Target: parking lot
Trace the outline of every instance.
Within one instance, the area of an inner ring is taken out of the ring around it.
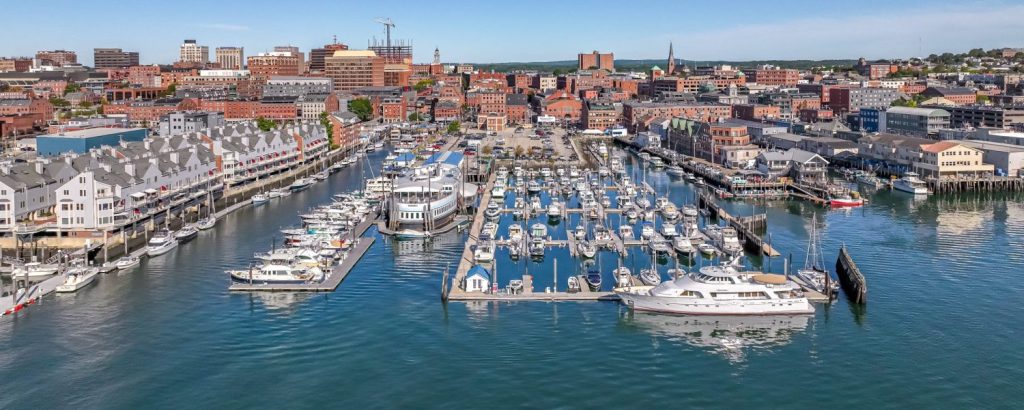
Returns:
[[[574,148],[566,130],[559,128],[541,130],[532,128],[512,128],[498,132],[471,131],[460,140],[458,147],[472,151],[477,151],[485,154],[490,153],[500,159],[575,161],[579,160],[578,154]]]

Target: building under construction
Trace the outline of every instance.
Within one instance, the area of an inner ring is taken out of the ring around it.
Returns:
[[[404,40],[380,40],[374,39],[369,42],[367,49],[373,51],[379,56],[383,57],[385,61],[384,76],[384,81],[386,86],[408,86],[410,78],[412,74],[412,43]]]

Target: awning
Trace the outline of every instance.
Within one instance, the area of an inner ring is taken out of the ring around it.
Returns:
[[[154,189],[150,188],[143,191],[147,194],[154,194],[158,193],[158,191]]]
[[[134,193],[130,195],[131,198],[136,199],[142,199],[146,197],[146,195],[142,193]]]

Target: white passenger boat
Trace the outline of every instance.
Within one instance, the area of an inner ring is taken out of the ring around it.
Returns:
[[[738,272],[733,266],[709,266],[655,286],[645,286],[618,288],[614,290],[624,304],[635,311],[645,311],[697,315],[785,315],[812,314],[815,310],[799,288],[784,276],[754,272]]]
[[[149,241],[146,248],[146,254],[151,257],[162,255],[169,252],[178,246],[178,242],[175,238],[173,232],[164,230],[154,232],[154,236]]]
[[[919,178],[917,173],[913,172],[906,172],[904,176],[892,182],[892,187],[897,190],[917,195],[926,195],[931,193],[927,186],[927,183]]]
[[[94,267],[83,267],[74,267],[68,270],[64,283],[58,285],[55,289],[56,292],[65,293],[75,292],[85,287],[94,282],[99,273],[98,269]]]

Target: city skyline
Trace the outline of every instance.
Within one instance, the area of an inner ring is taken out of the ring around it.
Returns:
[[[897,5],[875,0],[861,1],[853,11],[840,5],[795,1],[771,8],[740,1],[722,18],[688,17],[721,15],[720,7],[712,4],[665,4],[655,13],[646,8],[624,9],[618,3],[599,1],[586,9],[528,1],[519,9],[529,11],[527,18],[512,14],[493,15],[472,9],[470,3],[457,1],[442,10],[407,7],[351,12],[349,5],[317,1],[304,3],[304,8],[320,12],[299,14],[303,24],[283,20],[274,7],[235,9],[230,5],[205,3],[188,0],[172,8],[159,10],[165,23],[156,25],[145,19],[122,21],[123,30],[90,31],[97,19],[107,18],[108,1],[99,1],[96,7],[85,10],[56,7],[48,14],[63,25],[62,29],[37,32],[5,42],[0,55],[33,55],[36,51],[61,48],[76,51],[82,64],[92,65],[92,48],[115,47],[139,52],[142,64],[168,64],[177,60],[178,48],[184,39],[194,39],[211,49],[228,46],[245,47],[248,56],[273,50],[273,46],[294,45],[305,51],[331,42],[333,36],[355,49],[365,48],[368,40],[384,38],[383,26],[373,20],[390,16],[396,23],[392,38],[413,41],[415,62],[430,62],[435,47],[440,48],[443,61],[481,63],[559,61],[573,60],[577,53],[595,50],[615,53],[616,59],[657,59],[665,57],[669,42],[675,43],[676,58],[691,60],[777,60],[924,57],[931,53],[962,52],[972,48],[1013,47],[1024,34],[1024,26],[1014,23],[1024,12],[1024,2],[1010,1],[941,5],[915,0]],[[8,4],[11,15],[26,15],[39,11],[29,4]],[[28,18],[9,22],[13,30],[25,33],[35,28]],[[146,31],[146,35],[126,35],[125,30]],[[194,18],[196,8],[206,8],[202,18]],[[614,23],[607,18],[609,10],[615,11]],[[157,9],[142,4],[143,13]],[[67,36],[68,31],[84,33],[77,36]]]

